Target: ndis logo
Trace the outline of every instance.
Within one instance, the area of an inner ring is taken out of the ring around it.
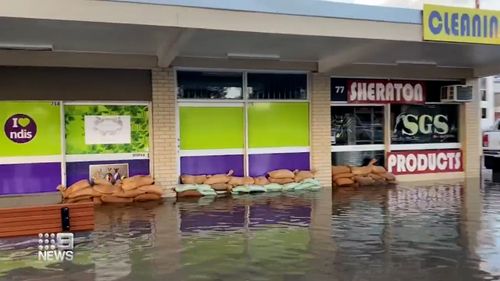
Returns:
[[[39,238],[38,243],[38,260],[43,261],[59,262],[66,261],[72,261],[74,257],[74,251],[73,253],[74,243],[74,233],[56,233],[58,234],[50,233],[39,233],[38,238]]]
[[[4,131],[8,139],[16,143],[25,143],[29,142],[34,139],[37,132],[37,127],[35,121],[30,116],[23,114],[16,114],[8,118],[4,126]]]

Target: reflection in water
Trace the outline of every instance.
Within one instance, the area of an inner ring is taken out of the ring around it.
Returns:
[[[96,232],[77,235],[74,262],[54,263],[38,262],[36,256],[36,239],[19,238],[0,240],[0,279],[5,280],[265,280],[479,280],[500,278],[500,186],[489,182],[481,189],[476,181],[461,184],[419,185],[407,185],[392,189],[374,188],[329,190],[302,193],[245,195],[230,198],[204,198],[196,200],[169,201],[122,207],[103,206],[96,209]]]

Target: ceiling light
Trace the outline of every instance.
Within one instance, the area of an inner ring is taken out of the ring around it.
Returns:
[[[273,60],[278,60],[280,59],[280,55],[274,54],[257,54],[237,53],[227,53],[227,57],[229,58],[248,59],[254,59]]]
[[[438,63],[434,61],[416,60],[418,61],[412,60],[398,60],[397,59],[396,64],[403,64],[420,65],[432,65],[436,66],[437,64]]]
[[[30,44],[6,44],[0,43],[0,50],[12,50],[33,51],[53,51],[53,45],[43,44],[36,44],[38,45]]]

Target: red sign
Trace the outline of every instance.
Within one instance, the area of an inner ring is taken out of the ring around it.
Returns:
[[[426,98],[425,83],[418,81],[407,81],[385,80],[373,80],[360,79],[356,80],[347,80],[347,87],[348,91],[347,96],[348,103],[379,103],[387,104],[385,103],[406,104],[421,104],[425,103]]]
[[[462,150],[423,150],[421,151],[397,151],[388,153],[386,162],[388,171],[396,175],[415,174],[435,173],[458,172],[463,171]]]

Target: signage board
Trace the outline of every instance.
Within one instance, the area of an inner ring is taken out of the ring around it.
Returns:
[[[391,125],[392,131],[391,144],[408,144],[431,143],[451,143],[458,142],[458,105],[454,104],[434,104],[432,105],[395,105],[391,106]]]
[[[380,79],[376,80],[370,79],[348,79],[336,78],[332,80],[332,94],[332,101],[347,101],[348,103],[369,104],[423,104],[426,100],[426,87],[425,82],[412,80],[405,81],[401,80],[394,80]]]
[[[500,11],[486,10],[452,7],[433,5],[424,5],[423,16],[423,36],[424,40],[435,41],[487,44],[500,45],[500,38],[498,32],[499,21],[500,15]]]
[[[419,151],[396,151],[388,153],[386,158],[387,164],[386,166],[389,172],[397,175],[418,174],[435,173],[458,172],[463,171],[463,159],[461,150],[423,150]]]

